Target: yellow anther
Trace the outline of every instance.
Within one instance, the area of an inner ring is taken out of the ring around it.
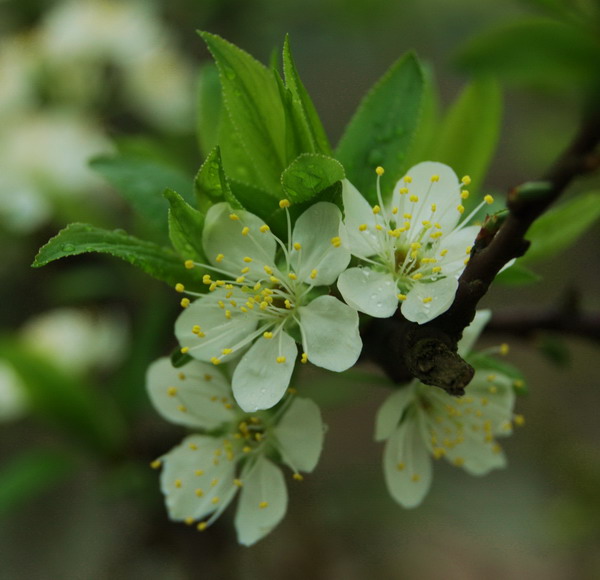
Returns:
[[[310,274],[310,278],[314,280],[317,276],[318,275],[318,271],[317,269],[313,269]]]
[[[297,275],[294,273],[289,271],[288,276],[291,280],[297,280]]]
[[[464,213],[465,209],[463,205],[461,204],[459,204],[456,208],[459,213],[462,214]]]
[[[285,363],[286,361],[286,357],[284,356],[279,356],[276,358],[276,362],[280,364]]]
[[[266,233],[266,232],[270,231],[270,227],[267,225],[265,224],[259,227],[259,231],[262,233]]]
[[[243,283],[245,280],[245,275],[244,277],[243,275],[236,278],[236,282],[239,283]]]
[[[468,257],[463,261],[464,265],[467,265],[470,260],[470,257]]]
[[[411,475],[411,481],[416,482],[420,481],[421,478],[420,474],[415,473]]]
[[[239,220],[239,216],[237,214],[233,213],[231,213],[230,215],[229,213],[229,218],[233,221],[237,221]]]
[[[269,304],[267,301],[261,301],[259,306],[261,310],[266,310],[268,308]]]
[[[285,299],[284,304],[286,309],[290,309],[292,308],[292,304],[289,299]]]
[[[245,236],[248,235],[248,234],[250,230],[248,226],[244,226],[241,232],[241,234]]]
[[[522,415],[518,414],[514,416],[514,423],[518,426],[523,426],[525,423],[525,417]]]
[[[230,310],[226,310],[225,312],[225,316],[228,320],[231,319],[231,312]]]
[[[218,365],[222,362],[221,361],[219,358],[215,357],[211,357],[210,362],[214,365]]]
[[[186,413],[187,411],[187,407],[184,405],[178,405],[177,408],[177,410],[183,413]]]
[[[270,276],[269,281],[275,284],[276,284],[280,282],[280,281],[277,277],[273,276]]]
[[[175,286],[175,290],[180,293],[184,292],[185,288],[183,284],[179,283],[178,282]]]
[[[366,231],[367,229],[367,225],[365,224],[361,224],[358,229],[362,232],[362,231]]]
[[[453,461],[454,465],[458,467],[459,467],[463,466],[465,462],[464,458],[460,457],[456,457]]]
[[[302,247],[300,243],[296,242],[293,244],[293,248],[297,251],[300,251]]]
[[[423,220],[422,223],[423,226],[426,227],[431,226],[431,222],[428,220]]]
[[[411,276],[411,278],[414,280],[420,280],[423,276],[423,274],[421,273],[416,273]]]
[[[273,274],[273,270],[267,265],[265,265],[264,268],[265,273],[269,275],[271,275]]]
[[[218,300],[220,301],[217,301],[218,306],[222,309],[226,308],[225,307],[225,305],[223,301],[222,300]]]
[[[198,531],[205,531],[208,526],[207,522],[199,522],[196,527]]]
[[[403,181],[406,183],[412,183],[412,177],[411,177],[407,175],[407,177],[406,175],[403,179]]]
[[[195,265],[193,261],[191,260],[186,260],[184,263],[184,265],[186,269],[190,269],[194,268]]]
[[[175,397],[176,396],[178,391],[176,387],[172,386],[169,386],[167,390],[167,392],[168,396],[173,397]]]
[[[494,198],[490,195],[489,194],[484,196],[484,201],[489,205],[493,203],[494,202]]]
[[[340,247],[341,243],[341,238],[338,236],[331,238],[331,244],[335,247]]]
[[[378,176],[382,176],[384,173],[384,168],[380,166],[378,166],[375,170],[375,171]]]
[[[432,183],[437,182],[439,182],[440,177],[438,176],[440,175],[432,175],[431,177],[431,181]]]
[[[414,251],[419,249],[422,247],[421,243],[417,242],[414,242],[410,244],[410,249]]]
[[[264,509],[268,507],[268,505],[269,505],[267,501],[261,501],[258,505],[258,506],[260,509]]]
[[[262,286],[260,282],[256,282],[253,288],[254,291],[258,291],[261,287]]]
[[[179,372],[178,374],[178,378],[183,381],[184,380],[186,379],[186,375],[182,372]]]
[[[399,193],[402,194],[400,195],[407,194],[409,190],[405,187],[399,189]]]
[[[229,348],[225,348],[221,351],[223,355],[227,355],[232,353],[233,351],[233,349]]]
[[[401,471],[405,469],[405,464],[402,462],[401,462],[397,464],[396,467],[397,470]]]
[[[153,469],[157,469],[161,467],[162,463],[160,459],[156,459],[150,463],[150,467]]]
[[[242,487],[243,485],[243,481],[241,479],[237,479],[237,478],[233,480],[234,485],[238,487]]]
[[[289,200],[287,199],[283,199],[279,201],[279,207],[282,209],[289,208],[291,204]]]
[[[471,181],[471,180],[470,176],[466,175],[462,177],[461,182],[463,184],[467,186],[470,185]]]
[[[462,190],[461,193],[461,198],[464,200],[468,199],[469,195],[469,191],[465,190]]]
[[[437,210],[437,206],[434,202],[431,206],[431,210],[432,212],[436,212]]]
[[[249,453],[253,450],[252,449],[250,446],[247,446],[243,447],[242,451],[245,453]]]
[[[443,447],[435,447],[433,450],[433,455],[435,459],[440,459],[445,455],[446,451]]]
[[[224,254],[220,253],[216,256],[215,260],[219,263],[222,262],[224,258]]]
[[[247,266],[243,268],[242,267],[241,272],[242,274],[246,274],[250,271],[250,267]]]
[[[306,364],[308,361],[308,356],[306,352],[303,352],[301,356],[300,362],[303,364]]]
[[[513,383],[513,387],[517,389],[522,389],[526,386],[525,385],[524,381],[520,379],[516,379]]]
[[[448,251],[448,249],[445,249],[440,252],[440,256],[443,257],[447,255]]]
[[[216,496],[212,498],[211,501],[212,504],[215,505],[219,503],[220,499],[218,496]]]
[[[412,220],[412,214],[408,213],[404,213],[403,215],[404,219],[410,220],[411,218]]]
[[[413,195],[410,196],[409,199],[411,202],[415,203],[419,201],[419,197],[418,196],[413,194]]]
[[[185,346],[187,347],[182,347],[180,350],[180,351],[182,354],[186,354],[189,350],[189,347]]]
[[[398,213],[398,207],[393,207],[392,210],[392,214],[395,215]]]
[[[441,272],[442,268],[440,266],[436,266],[432,268],[432,273],[437,273]]]
[[[196,476],[200,476],[204,475],[204,470],[200,469],[198,469],[194,471],[194,472]]]
[[[431,303],[433,299],[432,297],[426,297],[422,299],[422,302],[425,304]]]
[[[204,274],[202,279],[203,283],[208,285],[213,283],[211,282],[213,282],[211,278],[210,274]]]
[[[182,481],[180,479],[176,479],[174,482],[174,486],[177,488],[181,488],[182,486]]]
[[[304,477],[299,473],[297,472],[295,473],[294,473],[292,477],[297,481],[303,481]]]
[[[203,497],[204,495],[204,491],[200,488],[199,488],[194,491],[196,492],[194,492],[197,497]]]
[[[380,213],[381,211],[381,209],[379,205],[374,205],[376,206],[373,206],[372,210],[375,215]]]
[[[508,344],[506,343],[502,343],[500,346],[500,353],[502,356],[506,356],[509,352],[510,348]]]
[[[273,333],[269,331],[265,331],[263,334],[263,337],[266,339],[271,339],[273,337]]]
[[[375,227],[378,231],[382,231],[383,229],[383,228],[380,224],[376,224]]]

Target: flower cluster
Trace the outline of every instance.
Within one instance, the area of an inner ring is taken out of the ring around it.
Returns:
[[[375,439],[385,442],[383,465],[386,483],[391,496],[403,506],[409,508],[419,505],[430,488],[432,477],[432,458],[439,459],[444,458],[456,466],[462,467],[471,475],[484,475],[493,469],[505,466],[506,461],[497,437],[510,435],[514,424],[523,424],[523,416],[513,414],[515,398],[512,378],[495,370],[478,368],[464,398],[456,398],[435,387],[425,385],[416,380],[391,395],[380,408],[377,416]],[[490,316],[489,311],[480,311],[465,333],[459,347],[459,353],[465,357]]]
[[[203,236],[203,247],[210,264],[187,264],[203,266],[215,273],[203,276],[210,292],[199,295],[191,305],[186,297],[181,303],[186,307],[176,323],[176,334],[184,352],[199,360],[216,364],[233,359],[244,353],[233,372],[232,387],[236,401],[247,412],[270,408],[280,400],[288,386],[298,355],[296,340],[302,344],[301,360],[334,371],[344,371],[355,363],[363,346],[358,331],[358,315],[356,311],[333,296],[323,294],[346,268],[350,260],[350,254],[341,244],[339,233],[342,214],[334,204],[323,202],[314,204],[299,217],[292,231],[287,199],[279,204],[286,213],[288,224],[287,244],[275,236],[261,219],[246,211],[232,211],[228,204],[222,203],[212,206],[207,213]]]
[[[179,445],[153,463],[156,468],[162,466],[161,485],[171,519],[194,525],[201,531],[213,523],[240,492],[234,523],[240,544],[251,545],[269,533],[285,515],[287,504],[287,491],[283,475],[275,460],[285,464],[294,471],[294,479],[302,480],[300,471],[309,472],[316,466],[322,447],[324,430],[319,409],[313,401],[290,395],[277,411],[248,414],[238,408],[232,398],[230,385],[220,372],[210,365],[199,361],[191,361],[181,369],[174,368],[168,358],[161,358],[150,366],[147,378],[147,389],[155,408],[165,419],[201,432],[187,436]]]
[[[364,265],[347,269],[339,276],[338,287],[346,303],[371,316],[385,318],[393,315],[400,301],[402,314],[409,320],[421,324],[433,319],[449,308],[456,292],[459,277],[464,269],[479,227],[466,225],[482,204],[494,202],[489,194],[475,211],[458,225],[460,218],[465,210],[463,203],[469,192],[463,188],[471,182],[467,175],[460,182],[452,169],[444,164],[433,162],[422,162],[410,169],[394,188],[389,205],[383,202],[378,179],[377,184],[378,204],[372,207],[349,181],[344,181],[343,198],[345,215],[343,236],[344,244]],[[377,168],[378,177],[383,174],[383,168]]]

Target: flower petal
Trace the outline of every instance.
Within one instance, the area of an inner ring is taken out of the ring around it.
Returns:
[[[446,251],[446,255],[438,259],[438,265],[442,267],[442,273],[447,276],[455,276],[457,279],[466,267],[465,260],[469,255],[466,250],[472,247],[480,229],[478,226],[469,226],[457,231],[449,234],[441,238],[438,251]]]
[[[234,521],[239,543],[246,546],[250,546],[268,534],[283,518],[287,509],[287,491],[283,475],[280,469],[265,457],[260,456],[250,468],[247,476],[242,475],[243,484]]]
[[[515,399],[515,395],[510,378],[494,370],[476,369],[475,375],[466,389],[466,395],[475,399],[475,402],[480,404],[480,408],[483,413],[482,419],[491,421],[492,432],[496,435],[509,435],[512,430],[511,423]]]
[[[339,237],[341,221],[341,212],[334,204],[326,202],[320,202],[313,205],[300,216],[296,222],[292,237],[292,242],[301,244],[301,251],[293,250],[291,254],[291,263],[300,281],[315,285],[326,285],[333,284],[341,272],[345,270],[350,260],[350,252],[342,246],[333,246],[331,239]],[[317,271],[316,277],[310,278],[313,270]]]
[[[432,477],[432,463],[428,449],[423,439],[423,431],[420,414],[417,412],[405,418],[393,435],[389,438],[385,446],[383,463],[385,480],[389,491],[393,498],[402,506],[408,508],[415,507],[420,504],[430,488]]]
[[[264,264],[274,268],[274,258],[277,245],[274,235],[269,231],[261,232],[260,228],[266,225],[260,218],[244,210],[237,210],[233,212],[228,204],[220,203],[211,207],[207,213],[203,233],[203,248],[207,257],[214,266],[229,271],[234,279],[240,275],[243,268],[250,268],[246,275],[251,279],[264,278]],[[239,220],[232,220],[229,215],[234,214],[238,216]],[[250,229],[246,235],[241,233],[246,226]],[[247,257],[251,258],[251,263],[243,260]],[[224,256],[217,261],[219,253]]]
[[[501,468],[506,466],[506,458],[500,447],[492,441],[486,443],[483,432],[475,434],[471,432],[464,441],[446,451],[445,458],[451,463],[455,465],[460,466],[472,475],[484,475],[493,469]]]
[[[415,400],[413,384],[402,388],[395,391],[387,398],[379,409],[376,416],[375,437],[375,441],[382,441],[389,438],[398,426],[408,406]]]
[[[220,440],[209,436],[193,435],[184,439],[180,445],[174,448],[162,458],[164,465],[160,480],[170,518],[177,521],[189,519],[197,520],[223,507],[223,502],[233,500],[235,466],[235,462],[224,460],[214,463],[215,450],[220,447]]]
[[[366,267],[353,267],[343,272],[338,279],[338,288],[347,304],[357,310],[378,318],[387,318],[394,314],[398,307],[397,288],[392,274],[372,270]]]
[[[297,355],[297,348],[295,342],[285,331],[281,331],[271,339],[259,338],[241,359],[234,372],[232,380],[232,387],[235,398],[241,408],[247,412],[254,412],[260,409],[268,409],[275,405],[284,395],[289,383]],[[280,363],[276,361],[278,357],[284,357],[285,361]]]
[[[411,220],[412,224],[420,224],[424,220],[440,224],[442,232],[449,233],[458,222],[461,215],[456,208],[461,202],[459,181],[451,167],[441,163],[428,161],[417,164],[406,172],[412,181],[407,184],[403,179],[397,182],[392,197],[392,206],[397,207],[399,216],[407,213],[412,216]],[[408,236],[410,241],[421,229],[416,227],[409,230]],[[403,188],[409,189],[407,193],[401,194],[399,191]],[[439,181],[432,182],[432,176],[439,176]],[[411,201],[411,196],[416,196],[419,200]],[[437,208],[432,212],[432,204]]]
[[[324,427],[318,405],[309,399],[296,398],[275,429],[273,433],[279,443],[278,448],[284,461],[292,470],[297,471],[311,472],[315,468],[322,450],[324,437]]]
[[[254,330],[258,322],[256,315],[251,311],[244,313],[237,309],[231,308],[230,318],[226,318],[226,309],[220,307],[218,303],[223,297],[215,292],[200,297],[181,313],[175,324],[175,333],[181,345],[189,349],[189,354],[195,358],[210,363],[211,357],[220,357],[223,349],[230,348],[242,341]],[[193,330],[196,325],[200,327],[203,336],[194,333]]]
[[[375,234],[375,224],[382,222],[373,213],[372,208],[362,195],[358,191],[346,178],[342,182],[343,188],[342,193],[344,209],[344,226],[341,231],[341,235],[344,242],[352,254],[358,257],[368,257],[378,253],[380,245]],[[362,225],[368,226],[363,232],[358,229]]]
[[[326,369],[339,372],[350,368],[357,360],[362,348],[362,344],[358,327],[358,315],[356,311],[332,296],[321,296],[311,301],[308,305],[298,309],[303,338],[303,347],[311,363]]]
[[[423,324],[435,318],[447,310],[451,305],[454,299],[458,285],[457,278],[451,277],[442,278],[434,282],[425,283],[417,281],[407,294],[406,300],[402,303],[401,308],[402,313],[408,320],[419,324]]]
[[[151,400],[156,410],[166,419],[174,423],[196,428],[215,429],[225,422],[233,420],[234,416],[233,412],[225,407],[222,402],[223,397],[229,397],[231,392],[229,385],[225,378],[210,365],[197,361],[191,361],[181,369],[173,367],[169,358],[163,357],[152,363],[147,372],[146,386]]]
[[[464,329],[461,340],[458,343],[458,353],[461,357],[465,357],[473,348],[483,329],[491,317],[491,310],[487,309],[477,311],[473,320],[469,326]]]

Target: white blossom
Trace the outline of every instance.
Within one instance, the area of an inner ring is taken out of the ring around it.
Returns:
[[[377,178],[378,204],[372,207],[348,180],[343,181],[344,227],[342,241],[362,264],[348,269],[339,276],[338,287],[345,301],[358,310],[375,317],[385,318],[393,315],[401,301],[401,312],[408,320],[421,324],[431,320],[447,310],[453,301],[460,275],[464,269],[479,228],[465,225],[470,221],[470,216],[458,224],[460,218],[464,211],[463,201],[469,193],[461,188],[471,182],[467,175],[460,182],[452,169],[444,164],[433,162],[423,162],[413,167],[395,186],[389,206],[384,204]],[[484,204],[493,202],[492,196],[485,196]],[[377,168],[378,177],[383,174],[383,168]]]
[[[246,412],[269,408],[280,400],[288,386],[298,353],[296,341],[301,343],[303,350],[301,360],[337,372],[345,370],[357,361],[362,345],[358,330],[358,315],[356,311],[336,298],[324,293],[349,263],[350,253],[340,245],[339,231],[341,215],[337,207],[330,203],[320,202],[313,205],[298,218],[292,231],[287,200],[282,200],[281,207],[285,209],[288,222],[288,241],[285,245],[260,218],[244,210],[233,212],[227,203],[213,205],[207,213],[203,234],[203,248],[211,265],[204,265],[215,273],[215,278],[208,274],[203,277],[210,292],[198,295],[193,304],[185,297],[181,304],[187,307],[177,320],[175,331],[184,351],[199,360],[216,364],[242,356],[233,373],[232,386],[236,401]]]
[[[171,519],[193,525],[202,532],[217,519],[239,492],[240,496],[234,521],[239,543],[250,546],[269,533],[284,517],[287,507],[287,490],[282,472],[274,460],[290,466],[297,481],[302,479],[300,472],[311,472],[317,464],[323,444],[324,430],[319,409],[311,400],[289,396],[276,411],[246,414],[234,404],[228,381],[211,365],[193,360],[180,369],[173,367],[169,359],[163,357],[150,366],[147,377],[147,389],[157,411],[166,419],[202,432],[187,436],[179,445],[154,462],[153,467],[162,467],[161,487]]]

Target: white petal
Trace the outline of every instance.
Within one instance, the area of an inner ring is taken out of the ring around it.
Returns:
[[[351,367],[357,360],[362,348],[358,325],[359,321],[357,312],[353,309],[332,296],[321,296],[298,310],[303,333],[303,346],[309,361],[316,365],[333,371],[340,372]]]
[[[412,215],[411,224],[419,224],[425,220],[441,224],[443,233],[449,233],[458,222],[461,215],[456,208],[461,202],[459,181],[453,170],[448,166],[441,163],[428,161],[417,164],[406,172],[412,179],[412,183],[406,183],[401,179],[395,186],[392,198],[392,205],[399,208],[399,216],[408,213]],[[409,230],[409,240],[419,231],[417,226]],[[439,176],[439,181],[433,183],[430,179],[435,175]],[[410,196],[417,195],[418,201],[410,202]],[[408,193],[400,194],[400,188],[408,188]],[[432,204],[436,204],[436,211],[432,212]]]
[[[420,504],[430,488],[432,477],[432,461],[427,447],[423,439],[423,431],[419,412],[403,420],[400,426],[387,442],[385,447],[383,464],[385,480],[389,491],[393,498],[404,507],[409,508],[415,507]]]
[[[146,386],[151,400],[157,411],[166,419],[172,422],[190,427],[198,427],[208,429],[213,429],[228,421],[232,421],[234,417],[233,411],[225,407],[222,401],[223,397],[230,397],[231,391],[229,384],[221,374],[215,370],[214,366],[197,361],[192,361],[180,369],[173,367],[169,358],[164,357],[157,360],[148,368]]]
[[[235,369],[232,380],[232,385],[234,396],[240,407],[247,412],[253,412],[260,409],[268,409],[275,405],[283,396],[289,384],[297,356],[297,349],[295,341],[285,332],[281,331],[271,339],[258,338],[251,348],[246,352]],[[276,359],[281,356],[285,357],[285,362],[278,363]]]
[[[458,285],[458,281],[453,277],[446,277],[430,283],[416,282],[407,294],[406,300],[402,303],[401,308],[402,314],[409,320],[418,324],[423,324],[435,318],[447,310],[453,302]]]
[[[338,288],[347,304],[357,310],[378,318],[387,318],[394,314],[398,307],[397,288],[392,274],[372,270],[366,267],[362,268],[355,267],[344,271],[338,279]]]
[[[341,211],[333,204],[322,201],[313,205],[300,216],[296,222],[292,237],[292,242],[301,244],[301,251],[292,250],[291,263],[300,281],[316,285],[326,285],[333,284],[341,272],[345,270],[350,260],[350,252],[342,246],[336,247],[331,243],[332,238],[338,237],[341,223]],[[317,275],[311,279],[312,270],[317,270]]]
[[[459,460],[463,469],[472,475],[484,475],[493,469],[501,468],[506,466],[506,459],[504,454],[501,449],[495,447],[493,442],[485,442],[483,434],[472,434],[466,437],[464,441],[446,451],[445,458],[451,463],[456,464]]]
[[[380,245],[374,232],[375,225],[380,222],[373,213],[372,208],[364,198],[352,184],[347,179],[342,180],[343,189],[342,193],[344,209],[344,227],[342,230],[342,237],[344,242],[348,247],[352,254],[358,257],[368,257],[378,253]],[[364,224],[368,226],[365,231],[360,231],[358,227]]]
[[[219,357],[222,353],[222,349],[231,348],[246,338],[256,327],[258,320],[255,314],[251,311],[244,313],[237,309],[231,308],[231,319],[226,318],[226,310],[219,306],[218,301],[223,299],[223,295],[218,290],[200,297],[181,313],[175,324],[175,333],[181,345],[189,348],[189,354],[195,358],[209,363],[212,357]],[[205,336],[200,337],[191,330],[197,324]]]
[[[180,445],[174,448],[162,458],[164,466],[161,475],[161,489],[165,497],[166,505],[171,519],[179,521],[189,518],[196,520],[200,519],[220,508],[224,501],[229,501],[233,498],[235,470],[235,462],[223,459],[214,464],[214,452],[220,446],[221,440],[212,437],[197,435],[193,435],[184,439]],[[220,499],[214,504],[215,498]]]
[[[475,343],[479,337],[485,326],[491,317],[491,310],[487,309],[477,311],[473,320],[469,326],[464,329],[461,339],[458,344],[458,354],[462,357],[466,356],[472,350]]]
[[[453,232],[441,238],[440,244],[438,248],[438,253],[447,249],[446,255],[438,258],[438,265],[442,267],[442,273],[447,276],[453,276],[458,278],[466,266],[465,260],[469,255],[466,250],[473,246],[478,233],[481,229],[477,226],[468,226],[456,232]]]
[[[247,476],[242,476],[243,484],[234,522],[239,543],[249,546],[261,539],[271,531],[283,518],[287,509],[287,490],[281,470],[270,461],[261,455],[256,462],[250,469]]]
[[[483,414],[482,420],[491,420],[493,434],[498,435],[509,435],[512,430],[510,426],[515,402],[515,395],[510,378],[494,370],[477,369],[471,382],[466,389],[466,395],[474,398],[476,404],[480,403],[480,409]]]
[[[228,204],[222,203],[212,206],[207,213],[202,237],[205,254],[214,266],[225,270],[231,273],[233,278],[241,275],[241,270],[247,266],[251,270],[245,275],[250,279],[264,278],[264,264],[274,268],[273,262],[277,245],[274,235],[269,231],[261,232],[259,228],[265,224],[261,219],[247,211],[241,210],[232,211]],[[242,235],[243,227],[249,227],[248,235]],[[233,220],[229,217],[234,212],[240,220]],[[224,254],[222,260],[217,262],[216,257],[220,254]],[[253,262],[244,262],[245,257],[251,258]],[[217,274],[217,278],[222,276]]]
[[[318,405],[309,399],[296,398],[273,432],[279,444],[278,448],[282,456],[283,461],[294,471],[311,472],[315,468],[322,450],[324,437],[324,427]]]
[[[375,441],[382,441],[389,438],[398,426],[403,416],[406,409],[415,399],[414,390],[412,385],[398,389],[387,398],[379,409],[376,416],[375,437]]]

